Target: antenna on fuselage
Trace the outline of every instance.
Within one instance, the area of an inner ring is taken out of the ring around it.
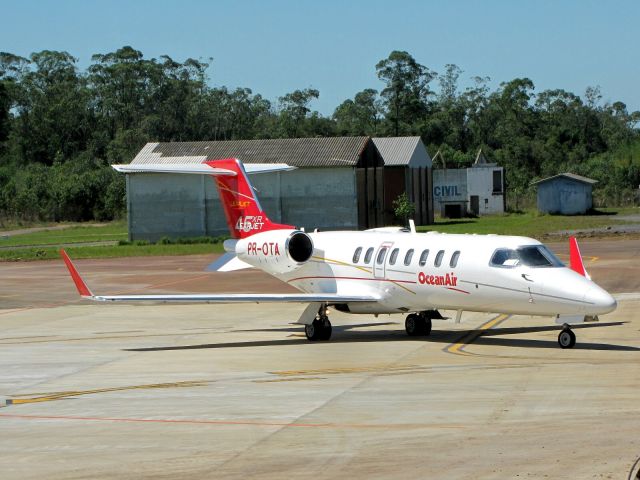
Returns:
[[[409,219],[410,232],[415,234],[416,233],[415,222],[413,219]]]

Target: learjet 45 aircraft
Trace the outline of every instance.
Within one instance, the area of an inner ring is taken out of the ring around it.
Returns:
[[[456,322],[463,311],[545,316],[553,316],[563,327],[558,336],[559,347],[572,348],[577,340],[569,324],[597,320],[597,315],[610,313],[617,307],[614,298],[591,280],[585,269],[576,240],[570,238],[570,267],[566,267],[546,246],[534,239],[517,236],[427,233],[416,233],[414,229],[390,227],[359,231],[306,232],[293,226],[271,222],[261,206],[246,174],[289,170],[293,168],[282,164],[245,165],[237,159],[207,161],[198,165],[157,164],[147,165],[114,165],[115,170],[128,173],[180,173],[212,176],[216,183],[232,238],[224,242],[225,254],[210,266],[211,271],[228,271],[254,267],[262,270],[298,289],[297,294],[167,294],[145,295],[93,295],[65,252],[60,252],[82,298],[103,302],[174,302],[239,303],[285,302],[307,304],[297,322],[305,326],[306,337],[311,341],[329,340],[332,330],[327,307],[355,314],[406,314],[405,326],[408,336],[429,335],[433,319],[444,319],[438,310],[456,310]]]

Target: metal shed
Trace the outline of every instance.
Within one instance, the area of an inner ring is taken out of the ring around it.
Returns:
[[[251,180],[258,192],[262,206],[272,220],[310,229],[362,229],[382,226],[388,223],[388,211],[392,208],[384,189],[396,186],[392,180],[386,181],[385,161],[375,142],[379,140],[368,137],[338,137],[254,140],[147,143],[130,164],[169,163],[200,163],[206,160],[235,157],[246,163],[286,163],[299,168],[291,172],[253,175]],[[227,230],[214,182],[205,177],[187,175],[136,173],[127,175],[127,200],[130,240],[146,239],[154,242],[163,237],[190,237],[225,234]],[[416,181],[424,189],[424,179],[428,181],[431,161],[418,136],[416,141],[403,138],[381,140],[381,148],[398,169],[406,172],[401,186],[407,188],[407,171],[411,188]],[[432,218],[432,204],[427,190],[417,189],[417,198],[426,197],[417,210],[421,212],[431,210],[431,216],[426,215],[427,221]],[[415,190],[409,189],[410,198]]]
[[[563,173],[534,182],[530,185],[537,185],[537,202],[538,210],[543,213],[548,213],[568,215],[583,214],[592,208],[592,190],[593,186],[598,181],[572,173]]]
[[[403,137],[373,138],[372,141],[382,156],[384,163],[384,221],[387,226],[396,222],[393,207],[393,202],[401,193],[406,192],[410,200],[415,206],[414,220],[418,225],[432,224],[434,220],[433,195],[432,160],[419,136],[414,137]]]

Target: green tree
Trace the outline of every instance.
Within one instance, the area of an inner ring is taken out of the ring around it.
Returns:
[[[415,211],[415,207],[414,203],[410,202],[406,192],[402,192],[394,201],[393,199],[392,205],[394,209],[394,214],[398,220],[402,221],[405,226],[409,224],[408,220],[414,215]]]
[[[432,93],[428,84],[435,78],[436,74],[416,61],[407,51],[392,51],[388,58],[380,61],[376,66],[377,77],[385,83],[385,87],[381,92],[387,112],[386,118],[392,125],[392,130],[396,136],[412,132],[411,126],[426,115],[428,111],[428,97]]]
[[[349,99],[345,101],[337,107],[333,114],[333,118],[336,122],[336,129],[340,135],[362,136],[363,135],[374,136],[379,134],[379,127],[381,119],[382,107],[377,90],[373,89],[365,89],[355,95],[353,100]]]
[[[305,133],[304,122],[307,117],[311,112],[309,105],[312,100],[319,98],[319,90],[308,88],[303,90],[296,90],[279,98],[280,106],[280,123],[284,137],[298,137]]]

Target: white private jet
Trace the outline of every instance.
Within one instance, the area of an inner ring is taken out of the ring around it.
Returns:
[[[246,174],[293,169],[284,164],[244,165],[237,159],[205,161],[199,165],[113,165],[120,172],[204,174],[214,176],[232,238],[224,242],[225,254],[210,266],[212,270],[227,271],[256,267],[301,290],[296,294],[167,294],[145,295],[94,295],[84,282],[66,253],[60,251],[81,296],[94,301],[241,303],[288,302],[308,304],[297,322],[304,325],[307,338],[312,341],[330,339],[332,329],[328,316],[329,305],[339,311],[357,314],[407,314],[405,321],[406,333],[412,336],[430,334],[433,319],[443,319],[438,309],[457,311],[456,322],[464,311],[546,316],[554,316],[563,327],[558,336],[559,347],[572,348],[577,340],[569,324],[598,319],[597,315],[612,312],[616,307],[616,299],[592,281],[585,270],[575,238],[570,238],[570,268],[566,267],[546,246],[531,238],[513,236],[468,234],[416,233],[414,228],[380,228],[363,231],[306,232],[291,226],[271,222],[261,207]]]

